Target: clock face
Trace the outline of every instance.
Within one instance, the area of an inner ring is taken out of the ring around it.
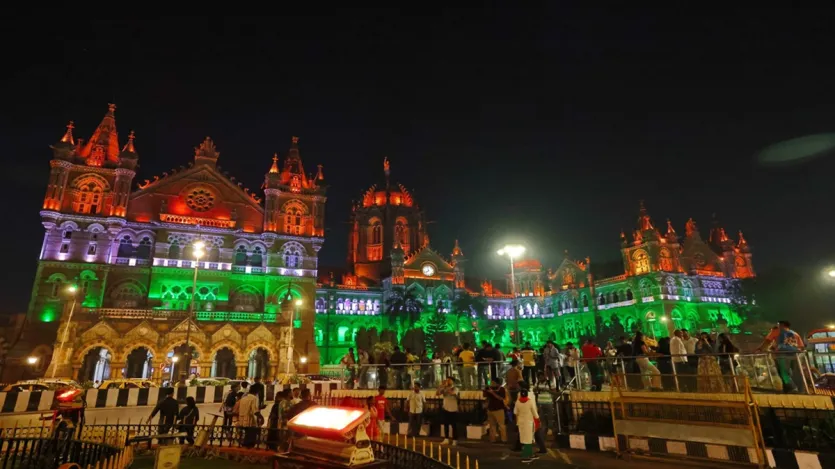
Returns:
[[[422,273],[426,276],[430,276],[434,275],[435,271],[435,269],[432,265],[428,264],[422,267]]]

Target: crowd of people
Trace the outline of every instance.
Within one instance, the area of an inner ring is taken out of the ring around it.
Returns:
[[[541,381],[538,376],[543,375],[544,384],[554,389],[571,385],[599,391],[606,384],[651,391],[716,392],[738,391],[740,385],[735,376],[747,375],[755,385],[767,374],[780,377],[770,388],[790,392],[797,389],[794,376],[798,367],[796,353],[802,349],[803,343],[799,335],[791,329],[789,321],[782,321],[771,332],[758,350],[772,352],[760,365],[741,364],[735,356],[741,352],[728,334],[700,332],[691,336],[687,329],[676,329],[671,336],[655,340],[638,331],[628,338],[624,336],[600,346],[590,337],[578,347],[570,341],[561,348],[551,339],[536,351],[528,341],[523,347],[512,347],[503,351],[501,345],[484,342],[477,349],[468,343],[430,355],[426,352],[414,353],[408,348],[394,347],[392,354],[381,353],[375,358],[364,349],[349,349],[340,361],[346,372],[346,387],[372,389],[382,384],[394,389],[411,389],[415,382],[425,389],[440,387],[447,377],[454,377],[464,391],[482,389],[496,378],[504,378],[510,390],[516,388],[516,382],[523,380],[534,385]]]

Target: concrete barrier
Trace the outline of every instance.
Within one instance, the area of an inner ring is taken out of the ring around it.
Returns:
[[[163,388],[137,388],[133,389],[88,389],[84,397],[88,408],[102,408],[148,406],[156,405]],[[55,391],[25,391],[23,392],[0,392],[0,414],[45,411],[50,410],[54,397]],[[175,397],[180,401],[184,401],[188,397],[194,397],[197,404],[214,403],[220,403],[227,392],[231,391],[231,386],[201,386],[179,387],[175,388]],[[342,384],[338,381],[316,381],[306,384],[266,385],[266,401],[273,401],[276,393],[284,389],[309,388],[314,395],[329,394],[340,389]]]

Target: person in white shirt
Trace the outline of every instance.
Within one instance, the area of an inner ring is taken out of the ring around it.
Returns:
[[[369,360],[369,356],[368,352],[363,349],[358,349],[358,361],[360,366],[359,375],[359,388],[367,388],[367,380]]]
[[[445,438],[441,444],[450,444],[450,437],[452,446],[456,446],[458,437],[457,425],[458,401],[458,389],[455,387],[453,378],[447,377],[435,393],[443,398],[441,413],[442,418],[441,420]]]
[[[696,377],[698,370],[698,359],[695,355],[695,351],[698,339],[689,335],[688,330],[683,328],[678,331],[681,335],[681,339],[687,354],[688,358],[686,362],[682,364],[680,368],[678,363],[676,363],[676,373],[680,375],[679,382],[683,387],[692,392],[695,392],[697,386]]]
[[[414,382],[413,391],[407,398],[407,403],[409,411],[409,427],[408,436],[417,437],[420,433],[420,429],[422,422],[422,417],[425,401],[425,397],[421,392],[421,387],[419,382]]]

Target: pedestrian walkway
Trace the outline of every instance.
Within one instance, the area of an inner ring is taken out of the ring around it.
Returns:
[[[510,451],[510,445],[479,441],[466,440],[453,447],[451,465],[456,468],[455,449],[460,452],[460,468],[465,469],[466,456],[470,457],[470,469],[475,469],[475,459],[480,463],[478,469],[507,469],[521,467],[543,467],[565,469],[573,468],[580,469],[592,468],[597,469],[681,469],[682,461],[659,461],[644,459],[625,460],[617,458],[615,454],[610,452],[593,452],[565,449],[552,449],[553,443],[549,441],[549,449],[547,454],[539,454],[539,459],[530,464],[522,464],[519,452]],[[427,446],[431,441],[436,447],[441,440],[437,438],[417,438],[415,447],[420,452],[422,448],[424,439]],[[697,465],[688,467],[713,467],[719,468],[727,466],[705,463],[700,461]],[[446,449],[450,446],[444,445],[443,450],[446,456]],[[739,467],[731,465],[726,467]]]

